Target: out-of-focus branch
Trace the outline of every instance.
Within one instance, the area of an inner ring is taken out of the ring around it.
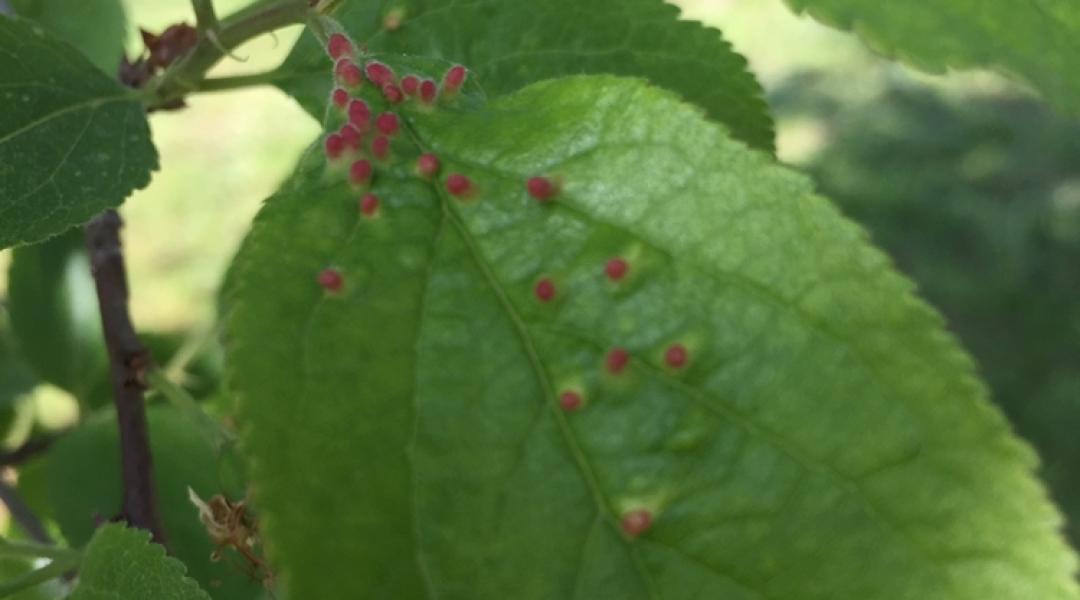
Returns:
[[[22,499],[16,490],[0,478],[0,501],[5,505],[13,520],[17,523],[30,539],[41,544],[50,545],[55,543],[49,535],[40,519]]]
[[[10,451],[0,452],[0,466],[16,466],[46,451],[51,447],[57,436],[50,435],[33,438],[27,441],[22,445]]]

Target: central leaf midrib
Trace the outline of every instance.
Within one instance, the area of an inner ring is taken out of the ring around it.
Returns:
[[[432,182],[431,188],[441,207],[444,217],[444,223],[448,221],[453,224],[469,254],[511,321],[514,331],[524,348],[533,373],[541,387],[545,407],[551,411],[558,425],[561,436],[571,452],[579,472],[595,502],[598,517],[612,527],[618,538],[625,546],[651,597],[662,600],[655,583],[634,546],[627,543],[622,534],[619,522],[610,509],[610,505],[601,488],[593,466],[571,430],[564,416],[554,403],[555,389],[546,372],[527,327],[489,265],[483,258],[477,243],[437,183]],[[423,149],[428,147],[408,120],[403,125],[417,148]]]
[[[636,568],[640,573],[652,598],[662,599],[651,576],[634,546],[627,543],[618,525],[618,520],[610,509],[610,504],[601,488],[593,466],[572,431],[564,416],[554,405],[555,390],[544,368],[531,336],[509,297],[482,256],[476,242],[456,212],[450,206],[450,202],[436,187],[435,192],[446,208],[451,222],[467,248],[471,257],[513,324],[514,330],[524,349],[535,376],[542,389],[545,406],[553,413],[562,437],[568,446],[581,475],[594,499],[598,513],[603,516],[602,520],[615,530],[617,536],[627,548]]]

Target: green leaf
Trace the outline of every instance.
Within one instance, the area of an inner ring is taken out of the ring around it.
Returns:
[[[676,92],[705,109],[709,117],[725,125],[735,137],[752,146],[771,151],[774,147],[773,124],[758,83],[748,71],[745,59],[731,48],[720,32],[695,22],[678,20],[679,9],[660,0],[411,0],[346,3],[336,16],[366,46],[377,52],[417,52],[467,64],[480,77],[488,94],[505,94],[537,80],[581,73],[606,73],[642,77]],[[326,53],[312,35],[303,37],[282,67],[279,85],[320,120],[331,84],[325,76]],[[385,15],[402,10],[403,18],[399,28],[390,32],[383,25]]]
[[[0,436],[6,436],[15,417],[15,407],[17,400],[33,389],[36,382],[32,372],[19,353],[10,330],[9,321],[5,310],[0,305]]]
[[[632,79],[580,77],[540,83],[484,106],[470,97],[433,111],[402,105],[407,132],[395,142],[393,160],[378,165],[372,190],[383,202],[376,218],[357,215],[355,192],[314,153],[260,214],[235,266],[229,325],[229,380],[239,399],[265,535],[292,597],[495,599],[778,598],[821,599],[1076,599],[1075,559],[1056,532],[1061,520],[1031,473],[1037,459],[1010,431],[937,314],[912,296],[912,286],[804,179],[736,141],[670,94]],[[414,143],[441,156],[445,168],[435,186],[413,176]],[[562,192],[547,206],[527,196],[525,179],[540,173],[562,181]],[[442,180],[451,172],[466,173],[475,187],[466,201],[447,197]],[[640,508],[653,514],[653,526],[636,538],[625,534],[620,519]],[[323,291],[316,278],[328,266],[339,270],[345,281],[339,294]],[[630,351],[630,362],[618,376],[606,371],[607,354],[616,346]],[[605,278],[605,262],[618,255],[629,261],[630,272],[618,283]],[[690,351],[684,368],[665,365],[667,349],[678,342]],[[559,397],[569,389],[582,394],[583,406],[573,413],[560,410]],[[545,277],[555,282],[556,297],[541,304],[533,289]]]
[[[19,397],[33,388],[36,382],[32,373],[19,353],[10,330],[9,320],[6,311],[0,305],[0,409],[9,408],[15,401]]]
[[[880,93],[853,99],[846,86],[847,73],[794,79],[776,94],[775,108],[783,119],[829,122],[830,140],[805,166],[845,213],[863,224],[917,284],[921,293],[945,314],[950,326],[976,359],[997,403],[1001,406],[1018,433],[1032,442],[1041,457],[1041,474],[1066,517],[1070,543],[1080,543],[1080,436],[1075,435],[1080,416],[1080,318],[1077,292],[1080,288],[1080,131],[1080,122],[1059,115],[1043,102],[973,90],[959,97],[951,93],[935,93],[890,74]]]
[[[145,531],[129,528],[121,524],[107,524],[99,529],[87,547],[80,571],[79,582],[70,600],[210,600],[210,596],[200,588],[196,582],[186,577],[184,565],[176,559],[167,556],[163,547],[150,542],[150,535]]]
[[[954,0],[924,0],[917,2],[869,2],[862,0],[785,0],[797,12],[804,12],[825,24],[857,33],[872,49],[928,72],[939,73],[951,68],[987,68],[1023,79],[1035,86],[1049,101],[1072,115],[1080,114],[1080,5],[1072,0],[1040,0],[1028,2],[991,1],[958,3]]]
[[[108,368],[95,289],[81,229],[72,229],[62,235],[44,242],[15,249],[9,274],[9,301],[13,329],[23,354],[39,378],[69,391],[84,401],[93,389],[107,380]]]
[[[229,467],[220,461],[211,444],[198,426],[173,408],[151,407],[148,414],[157,498],[172,553],[190,569],[191,576],[212,591],[218,600],[249,599],[258,597],[262,590],[260,583],[251,578],[231,551],[226,552],[226,560],[215,562],[209,558],[214,548],[188,496],[188,486],[204,499],[220,493],[234,500],[242,499],[245,490],[223,486],[218,468]],[[115,413],[104,411],[96,414],[81,427],[62,438],[48,454],[46,469],[50,505],[65,537],[74,547],[84,544],[91,538],[98,523],[114,517],[120,509],[122,488],[119,447]]]
[[[103,209],[119,205],[133,190],[145,186],[157,164],[157,154],[151,142],[145,113],[137,96],[96,69],[84,56],[47,34],[40,26],[0,16],[0,106],[0,182],[0,248],[42,240],[84,222]]]
[[[52,34],[80,50],[100,69],[107,74],[114,75],[120,62],[126,38],[126,19],[123,7],[119,0],[95,0],[91,2],[72,2],[68,0],[14,0],[12,3],[17,15],[36,21]]]

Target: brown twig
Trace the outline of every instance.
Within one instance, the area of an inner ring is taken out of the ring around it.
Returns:
[[[154,489],[152,462],[143,392],[146,387],[145,374],[151,363],[149,354],[136,335],[128,311],[128,288],[119,232],[123,222],[115,210],[108,210],[85,225],[86,243],[96,287],[106,344],[110,361],[111,379],[119,427],[123,488],[122,516],[130,525],[148,530],[159,544],[165,545],[166,539],[159,513]]]

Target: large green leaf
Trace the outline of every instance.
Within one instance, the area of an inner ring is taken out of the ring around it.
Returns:
[[[108,524],[99,529],[88,546],[80,570],[79,582],[70,600],[211,600],[209,596],[192,580],[186,577],[183,564],[165,554],[164,547],[151,543],[148,532],[129,528],[121,524]]]
[[[12,3],[18,15],[36,21],[56,36],[80,50],[97,66],[107,74],[115,75],[123,51],[126,38],[126,18],[121,0],[95,0],[91,2],[72,2],[68,0],[14,0]]]
[[[218,600],[249,600],[260,595],[262,587],[258,581],[251,578],[232,551],[225,552],[227,560],[215,562],[210,558],[214,548],[188,496],[189,487],[204,499],[220,492],[233,499],[241,499],[244,489],[227,489],[219,475],[222,464],[202,430],[178,411],[165,407],[153,407],[148,413],[157,497],[173,555],[182,560],[193,577],[213,592]],[[121,504],[120,454],[115,414],[111,411],[102,411],[77,430],[59,440],[47,457],[46,472],[49,505],[66,539],[75,547],[84,544],[91,538],[98,523],[116,516]]]
[[[47,34],[39,25],[0,16],[0,103],[4,108],[0,113],[0,247],[38,241],[83,222],[105,208],[117,206],[135,189],[145,186],[157,164],[157,154],[151,142],[146,117],[139,99],[93,66],[83,55]]]
[[[679,9],[660,0],[405,0],[347,2],[336,17],[370,49],[388,52],[421,53],[467,64],[481,76],[488,94],[503,94],[543,78],[582,73],[607,73],[645,77],[657,85],[667,87],[704,108],[710,117],[726,125],[735,137],[755,147],[771,150],[774,144],[773,125],[758,83],[748,71],[745,59],[734,51],[718,31],[694,22],[678,20]],[[326,53],[312,36],[304,36],[281,69],[279,86],[297,99],[312,114],[321,119],[331,83],[325,76]],[[392,13],[403,14],[399,28],[390,31],[383,26],[385,17]]]
[[[873,49],[930,72],[942,72],[949,68],[991,68],[1023,79],[1034,85],[1055,105],[1074,115],[1080,114],[1080,4],[1072,0],[1052,0],[960,2],[956,0],[921,0],[916,2],[851,0],[785,0],[795,11],[806,13],[826,24],[855,32]]]
[[[878,250],[800,177],[735,141],[670,94],[632,79],[584,77],[539,83],[486,106],[467,100],[433,111],[402,108],[409,134],[395,144],[393,160],[378,165],[372,191],[383,199],[377,218],[358,215],[356,193],[314,153],[261,213],[236,263],[229,333],[230,382],[238,394],[267,540],[294,597],[497,599],[771,598],[828,599],[1076,599],[1075,559],[1056,530],[1061,520],[1030,473],[1037,461],[988,402],[968,358]],[[413,175],[416,144],[443,157],[444,173],[465,172],[474,182],[472,197],[460,201]],[[564,182],[555,202],[543,206],[525,193],[525,179],[539,173]],[[653,514],[654,526],[636,538],[625,534],[619,520],[640,508]],[[605,371],[608,352],[617,347],[628,349],[631,362],[619,376]],[[340,293],[325,292],[315,281],[326,267],[338,268],[344,280]],[[618,284],[605,278],[605,260],[626,257],[630,271]],[[690,350],[683,369],[665,365],[666,349],[676,342]],[[576,389],[585,401],[575,413],[560,410],[560,395]],[[541,304],[533,287],[547,277],[555,283],[555,299]]]

